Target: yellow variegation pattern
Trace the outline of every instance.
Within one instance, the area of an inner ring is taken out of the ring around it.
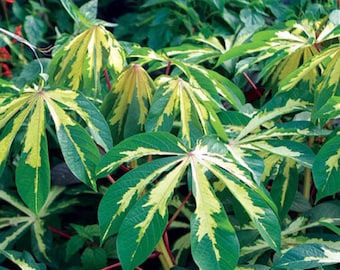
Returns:
[[[196,127],[202,129],[203,134],[209,134],[214,127],[217,132],[221,124],[214,109],[215,104],[208,92],[201,88],[195,86],[181,78],[176,78],[168,76],[163,76],[158,78],[156,82],[159,86],[157,95],[158,99],[154,100],[151,110],[152,116],[149,115],[148,121],[149,119],[150,128],[155,131],[161,130],[161,128],[164,123],[166,117],[172,117],[175,119],[179,115],[181,126],[182,136],[186,141],[190,142],[191,138],[191,125],[195,125]],[[164,96],[166,99],[166,104],[162,105],[164,107],[160,108],[158,102],[163,103]],[[224,132],[221,132],[221,137],[226,138]]]
[[[199,222],[199,226],[197,232],[197,241],[200,242],[205,235],[207,235],[212,244],[215,255],[217,260],[220,260],[221,256],[220,252],[216,246],[217,242],[215,232],[217,226],[218,226],[217,222],[212,215],[222,212],[221,206],[215,195],[213,193],[209,182],[204,172],[204,168],[193,156],[191,159],[191,165],[193,169],[192,179],[193,189],[193,193],[195,197],[196,205],[195,213]]]
[[[160,215],[160,216],[164,218],[167,211],[167,205],[169,200],[173,193],[175,188],[182,177],[185,171],[188,164],[188,159],[184,160],[173,169],[162,179],[161,183],[151,190],[148,200],[142,207],[149,207],[146,218],[142,222],[135,225],[134,228],[139,230],[138,234],[138,238],[136,240],[137,243],[141,241],[141,239],[145,236],[145,232],[152,220],[157,211]]]
[[[174,164],[178,162],[177,159],[174,163],[170,163],[165,166],[153,171],[153,172],[146,177],[142,179],[138,182],[136,186],[132,187],[130,187],[128,191],[123,194],[122,198],[117,203],[119,206],[117,210],[113,216],[112,216],[111,220],[106,229],[102,234],[102,239],[106,239],[107,238],[109,233],[110,233],[110,229],[113,223],[120,215],[124,213],[129,206],[134,196],[140,196],[145,189],[146,185],[151,181],[157,176],[161,174],[164,170],[168,170],[168,168],[171,168]],[[163,211],[167,208],[166,207],[162,207]],[[160,196],[163,197],[163,194]]]
[[[112,110],[111,116],[109,116],[109,124],[113,126],[117,125],[117,131],[120,135],[123,131],[125,118],[130,116],[134,113],[137,118],[137,123],[134,124],[139,127],[139,131],[142,131],[153,95],[154,89],[154,83],[143,67],[137,64],[133,64],[123,71],[118,78],[116,83],[113,88],[112,92],[116,97]],[[136,101],[135,108],[130,113],[130,107],[135,99]]]
[[[0,144],[0,163],[4,162],[4,161],[8,156],[9,150],[14,138],[19,130],[22,126],[23,123],[30,112],[34,105],[34,104],[31,103],[16,116],[13,122],[13,126],[11,130],[1,139]]]
[[[100,89],[100,80],[101,72],[106,68],[114,70],[117,74],[121,72],[125,63],[125,52],[121,46],[110,32],[100,25],[95,25],[74,38],[56,54],[51,65],[50,72],[54,81],[57,85],[68,86],[75,90],[95,90]]]
[[[40,148],[42,136],[45,136],[45,111],[44,100],[42,94],[38,93],[35,95],[36,100],[34,101],[36,104],[35,108],[33,111],[32,115],[28,124],[27,133],[23,150],[23,152],[29,154],[25,162],[27,164],[34,168],[38,169],[41,165],[41,161]]]

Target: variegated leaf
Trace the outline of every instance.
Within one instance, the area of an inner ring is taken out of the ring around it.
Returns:
[[[67,109],[75,112],[83,119],[87,126],[89,131],[93,137],[93,140],[107,152],[112,146],[112,139],[110,131],[106,122],[104,118],[95,105],[84,96],[81,92],[77,92],[68,90],[55,89],[47,92],[48,97],[66,106]]]
[[[210,47],[205,47],[201,45],[183,44],[181,46],[175,47],[166,48],[165,51],[167,56],[173,58],[184,61],[188,63],[198,63],[210,60],[211,59],[218,57],[220,55],[220,51],[219,51],[214,48]]]
[[[336,249],[328,247],[323,245],[317,244],[305,244],[294,247],[285,253],[283,255],[275,264],[274,267],[280,269],[309,269],[311,268],[340,263],[340,249]]]
[[[48,195],[50,188],[50,176],[48,152],[47,141],[45,131],[45,107],[43,96],[37,92],[32,98],[35,106],[27,126],[27,134],[25,138],[24,145],[18,165],[16,169],[16,183],[18,192],[25,203],[34,213],[38,214]]]
[[[286,217],[295,198],[296,191],[298,188],[298,173],[295,162],[287,159],[280,164],[280,168],[278,174],[274,180],[270,190],[273,200],[276,203],[281,221]]]
[[[175,78],[168,76],[162,76],[157,79],[156,84],[160,85],[156,92],[147,120],[146,127],[146,131],[153,131],[164,130],[168,131],[173,127],[173,122],[179,114],[181,125],[181,131],[183,139],[188,142],[191,142],[191,136],[192,130],[190,126],[192,124],[201,129],[204,134],[216,133],[224,139],[227,139],[225,132],[217,116],[214,108],[217,105],[212,102],[210,94],[201,88],[194,87],[194,86],[180,78]]]
[[[122,139],[137,133],[143,131],[150,104],[153,96],[154,88],[154,83],[143,67],[137,64],[135,64],[130,66],[121,73],[114,86],[112,92],[115,96],[115,98],[112,110],[108,117],[108,121],[112,128],[112,130],[116,142],[118,142]]]
[[[28,103],[29,101],[29,97],[22,106],[24,108],[15,116],[17,117],[13,117],[10,119],[5,115],[0,120],[4,120],[3,125],[5,125],[3,129],[2,130],[0,137],[0,177],[2,173],[5,165],[6,159],[7,161],[9,151],[13,141],[17,133],[22,126],[22,125],[34,106],[33,102]],[[29,104],[24,104],[27,103]]]
[[[315,185],[318,191],[316,196],[317,201],[327,196],[334,194],[340,190],[340,183],[339,179],[340,175],[340,137],[338,133],[336,136],[326,142],[322,147],[316,156],[315,160],[313,164],[312,171]]]
[[[297,99],[290,98],[290,94],[286,93],[283,93],[278,95],[270,101],[257,112],[252,118],[247,125],[239,134],[236,139],[236,141],[240,141],[257,128],[261,127],[264,123],[277,117],[285,114],[301,110],[306,110],[309,102],[300,98],[295,98]]]
[[[128,162],[145,156],[152,155],[161,155],[165,156],[172,155],[182,155],[186,153],[186,149],[183,145],[178,142],[177,138],[173,136],[166,132],[152,132],[146,133],[138,134],[126,139],[117,145],[112,148],[100,161],[97,168],[97,173],[98,177],[102,177],[111,172],[118,167],[121,163]]]
[[[103,242],[110,236],[118,232],[121,223],[130,209],[137,201],[148,184],[153,181],[163,173],[169,170],[179,162],[179,157],[175,156],[173,157],[169,157],[162,159],[158,159],[144,164],[132,170],[125,174],[114,184],[107,190],[99,205],[98,212],[98,217],[101,234],[101,241]]]
[[[276,155],[292,159],[306,167],[311,168],[314,161],[315,156],[313,152],[309,147],[304,144],[298,142],[287,140],[267,140],[265,141],[254,142],[250,144],[256,148],[262,150],[267,151]]]
[[[191,248],[193,257],[198,266],[202,269],[206,269],[210,268],[217,269],[234,269],[237,264],[239,253],[239,243],[234,229],[230,223],[223,207],[223,206],[216,197],[205,174],[203,166],[196,159],[194,155],[191,161],[192,178],[191,182],[196,204],[195,212],[191,218]]]
[[[301,66],[299,68],[291,69],[292,71],[280,82],[280,86],[279,91],[286,91],[292,89],[299,81],[308,79],[312,80],[311,74],[316,78],[316,74],[311,73],[329,57],[330,61],[327,65],[326,70],[322,69],[324,78],[323,82],[321,82],[320,87],[318,91],[323,91],[322,88],[327,88],[330,93],[333,93],[339,83],[339,53],[340,55],[339,45],[336,45],[329,48],[320,53],[316,54],[307,61]],[[315,82],[314,80],[311,82]]]
[[[326,103],[324,103],[316,113],[312,115],[313,120],[320,119],[320,126],[323,126],[327,120],[340,118],[340,96],[333,96],[327,100]]]
[[[113,70],[117,74],[121,72],[125,63],[125,52],[114,36],[101,25],[94,25],[74,38],[55,54],[51,63],[49,72],[54,83],[59,86],[67,86],[74,90],[81,90],[90,95],[96,96],[100,93],[96,93],[96,91],[100,90],[100,82],[101,72],[106,68],[109,70]]]
[[[223,104],[222,106],[220,95],[234,108],[239,110],[244,103],[245,103],[245,99],[244,95],[239,87],[231,81],[226,78],[215,71],[209,70],[197,65],[188,66],[191,75],[190,79],[194,85],[196,85],[205,90],[206,90],[213,99],[216,100],[216,104],[220,109],[224,109]]]
[[[36,263],[32,255],[26,251],[20,252],[13,250],[1,250],[0,248],[0,254],[1,254],[11,261],[21,269],[30,270],[46,270],[46,266],[44,264]]]
[[[77,122],[70,118],[62,108],[50,97],[48,91],[45,94],[45,100],[55,124],[58,140],[65,160],[68,166],[76,177],[91,187],[96,191],[96,186],[95,167],[99,161],[100,157],[98,149],[89,135]]]
[[[51,260],[48,254],[48,253],[50,249],[50,240],[48,236],[47,235],[47,228],[44,223],[42,219],[35,221],[32,227],[31,233],[32,244],[34,249],[36,249],[36,255],[39,259],[39,261],[42,261],[51,262]]]
[[[165,228],[168,217],[167,205],[172,195],[177,184],[181,179],[185,171],[189,161],[187,157],[179,164],[164,176],[151,191],[140,200],[136,204],[128,213],[123,221],[118,233],[117,242],[117,246],[118,256],[124,269],[133,269],[144,261],[152,252],[155,246],[159,241]]]
[[[20,224],[16,224],[15,222],[16,220],[14,219],[12,224],[10,224],[10,228],[8,230],[1,232],[0,237],[0,253],[2,249],[3,250],[7,249],[12,247],[17,240],[29,230],[30,226],[34,223],[34,219],[30,219],[25,221],[20,222]],[[16,217],[17,220],[20,221],[20,218]]]
[[[271,203],[271,199],[263,191],[256,187],[251,188],[247,185],[241,182],[234,176],[227,173],[221,169],[214,166],[209,168],[226,186],[233,195],[243,207],[255,225],[260,234],[269,246],[276,251],[280,251],[281,239],[281,228],[278,220],[276,207]]]

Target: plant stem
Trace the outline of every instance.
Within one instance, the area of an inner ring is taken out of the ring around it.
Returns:
[[[305,168],[304,174],[304,178],[303,193],[304,197],[309,201],[310,201],[310,195],[312,184],[312,178],[311,169],[309,168]],[[308,146],[311,148],[314,142],[314,137],[310,137],[308,140]]]
[[[104,69],[104,74],[106,82],[108,89],[108,91],[111,91],[112,88],[110,80],[108,73],[106,69]]]
[[[168,248],[167,248],[163,237],[162,237],[156,247],[156,250],[160,252],[159,259],[162,265],[162,269],[165,270],[169,270],[176,265],[174,263],[173,261],[171,252],[169,252]]]

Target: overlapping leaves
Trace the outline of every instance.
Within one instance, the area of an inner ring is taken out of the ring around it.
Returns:
[[[280,228],[276,214],[276,208],[264,190],[259,187],[252,179],[249,173],[240,166],[236,165],[234,160],[227,155],[227,150],[224,145],[214,137],[203,138],[192,150],[188,149],[173,135],[163,132],[151,132],[133,136],[125,140],[116,146],[105,155],[101,161],[97,170],[99,176],[112,172],[119,164],[151,155],[155,156],[154,160],[143,164],[125,174],[117,183],[112,185],[102,199],[98,212],[102,242],[108,237],[118,232],[118,254],[123,266],[127,269],[132,269],[145,260],[152,251],[162,235],[168,218],[167,206],[177,185],[182,181],[185,173],[190,170],[189,184],[192,188],[196,203],[196,209],[191,221],[192,232],[191,237],[194,258],[198,265],[203,268],[207,264],[216,266],[216,269],[234,269],[238,258],[238,240],[222,205],[217,198],[207,176],[208,170],[217,177],[231,192],[243,206],[257,227],[261,235],[272,248],[278,250],[280,245]],[[205,246],[205,252],[201,252],[201,246]]]
[[[264,82],[271,80],[272,86],[276,82],[280,82],[289,75],[285,82],[282,82],[282,88],[286,89],[290,89],[292,84],[302,80],[307,82],[310,87],[316,82],[319,73],[324,70],[323,61],[326,53],[320,54],[321,44],[336,38],[340,36],[339,25],[335,25],[330,20],[327,25],[323,27],[321,23],[317,24],[321,28],[318,28],[310,22],[304,20],[300,22],[296,22],[282,31],[274,30],[260,32],[254,35],[252,43],[248,43],[232,48],[221,56],[218,62],[220,64],[229,59],[247,54],[261,52],[251,63],[252,65],[261,61],[268,60],[260,73],[259,78]],[[313,58],[307,67],[297,71],[302,64]],[[330,51],[327,55],[331,55]]]
[[[50,189],[50,173],[47,142],[45,130],[47,119],[46,105],[54,122],[58,139],[65,161],[75,176],[88,185],[96,189],[94,169],[100,158],[99,151],[93,140],[107,151],[112,147],[112,141],[108,127],[104,119],[94,105],[79,92],[56,89],[49,91],[34,89],[26,87],[22,94],[8,98],[5,103],[0,109],[0,127],[1,131],[0,140],[0,175],[2,173],[9,155],[11,146],[16,136],[24,125],[26,134],[20,158],[16,170],[16,181],[19,194],[23,200],[33,212],[38,213],[46,200]],[[87,124],[93,138],[89,134],[83,127],[70,117],[66,110],[75,111]]]
[[[47,226],[44,218],[52,214],[56,211],[73,204],[78,201],[75,199],[68,200],[67,203],[59,204],[58,207],[53,208],[51,207],[52,203],[55,203],[56,199],[65,189],[64,187],[54,186],[49,193],[43,205],[40,209],[38,213],[32,211],[24,205],[17,195],[0,190],[0,199],[4,204],[4,201],[18,210],[15,215],[9,211],[4,210],[3,215],[0,219],[0,227],[1,231],[0,240],[0,251],[11,249],[20,238],[31,229],[32,242],[33,248],[36,252],[35,255],[39,256],[42,260],[46,262],[50,261],[48,252],[50,247],[48,243],[49,239],[46,234],[47,230]]]

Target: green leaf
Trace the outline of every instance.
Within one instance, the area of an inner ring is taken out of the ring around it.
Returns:
[[[316,196],[317,201],[327,196],[334,194],[340,190],[340,184],[339,180],[340,170],[339,172],[340,164],[340,136],[335,136],[325,143],[320,150],[316,156],[315,160],[313,164],[312,171],[315,185],[318,191]]]
[[[81,256],[81,261],[84,266],[85,269],[90,269],[88,270],[95,269],[100,269],[104,268],[107,264],[107,256],[105,250],[97,247],[87,247],[84,251]]]
[[[340,263],[340,250],[336,249],[330,248],[326,246],[318,244],[307,244],[303,245],[299,245],[287,251],[277,262],[274,267],[281,269],[309,269],[311,268]]]
[[[16,169],[16,183],[18,192],[23,200],[30,209],[37,214],[38,214],[45,201],[47,198],[50,188],[50,177],[49,162],[47,142],[45,131],[45,115],[44,100],[42,95],[36,94],[36,104],[27,127],[27,136],[26,134],[24,145],[18,165]]]
[[[45,33],[47,30],[47,26],[45,22],[38,17],[36,16],[30,15],[25,17],[24,25],[24,29],[28,40],[32,45],[37,46],[39,43],[44,41],[43,37]]]
[[[228,60],[248,54],[264,50],[268,48],[268,46],[265,42],[261,41],[255,41],[257,42],[248,43],[233,47],[225,53],[220,56],[216,65],[217,66],[219,66],[224,62]]]
[[[75,254],[82,248],[85,243],[85,239],[78,235],[75,235],[67,241],[66,246],[66,260],[69,260],[71,256]]]
[[[239,253],[239,244],[234,230],[227,217],[222,205],[218,200],[212,190],[204,172],[204,167],[193,159],[192,164],[192,186],[196,204],[195,212],[191,218],[191,248],[193,257],[198,266],[202,269],[206,269],[210,268],[215,269],[234,269],[237,264]]]
[[[26,251],[20,252],[12,250],[1,250],[0,248],[0,254],[4,255],[5,257],[11,261],[21,269],[30,270],[46,270],[46,266],[42,264],[38,263],[36,263],[32,255]]]
[[[79,24],[83,24],[83,25],[88,27],[91,26],[91,20],[93,16],[87,16],[81,12],[77,6],[72,2],[74,1],[66,0],[61,0],[61,3],[65,9],[75,22]],[[97,2],[95,1],[89,1],[92,2]]]

